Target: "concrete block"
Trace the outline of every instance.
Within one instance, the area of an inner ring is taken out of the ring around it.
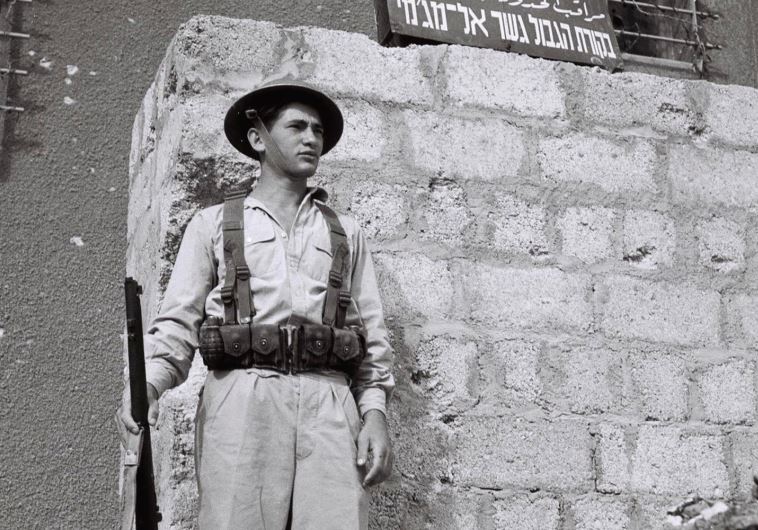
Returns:
[[[608,277],[600,287],[602,304],[601,328],[611,336],[634,338],[685,345],[714,344],[718,342],[719,328],[719,293],[709,290],[703,290],[684,284],[655,283],[623,276]]]
[[[431,82],[423,73],[421,48],[384,48],[364,35],[316,28],[304,28],[302,33],[306,48],[313,54],[312,61],[313,72],[309,80],[335,94],[356,97],[378,101],[387,101],[406,104],[431,105],[433,98]]]
[[[575,500],[572,507],[575,523],[575,530],[628,530],[632,528],[631,521],[632,504],[629,499],[600,495],[588,495]]]
[[[552,489],[559,483],[561,490],[585,490],[592,487],[591,444],[589,432],[585,423],[565,421],[531,423],[521,420],[512,420],[496,417],[464,417],[456,424],[455,435],[456,447],[453,468],[454,483],[464,486],[487,488],[507,487]]]
[[[479,406],[488,407],[494,411],[500,411],[503,405],[518,407],[534,403],[542,391],[542,384],[539,378],[538,371],[540,364],[541,348],[539,344],[518,340],[497,341],[490,349],[482,353],[480,360],[481,370],[481,375],[484,385],[481,395],[482,402]]]
[[[474,216],[467,204],[465,192],[458,184],[445,181],[432,183],[428,192],[423,195],[421,210],[416,213],[421,217],[420,222],[423,228],[419,230],[422,239],[433,240],[450,245],[457,245],[463,242],[464,235],[469,226],[474,220]]]
[[[706,112],[706,121],[711,139],[745,147],[753,147],[758,146],[758,92],[755,88],[735,85],[723,85],[708,83],[709,105]]]
[[[690,109],[686,89],[686,85],[683,81],[636,73],[612,74],[605,72],[593,72],[587,71],[582,78],[585,82],[580,96],[578,113],[585,119],[605,125],[614,129],[633,127],[647,127],[674,135],[686,136],[699,123],[700,117]]]
[[[530,117],[552,118],[562,116],[564,112],[563,94],[560,86],[556,63],[517,54],[509,54],[499,51],[458,46],[450,46],[443,62],[445,81],[443,96],[455,105],[502,109],[517,114]]]
[[[742,269],[745,264],[745,240],[744,227],[732,221],[722,218],[713,218],[713,219],[699,223],[697,229],[698,246],[701,264],[709,268],[722,273],[728,273]]]
[[[704,205],[712,205],[749,208],[754,205],[758,199],[758,154],[741,151],[728,151],[712,148],[700,148],[689,145],[673,145],[670,150],[668,177],[672,187],[672,199],[677,203],[700,207]]]
[[[347,100],[339,100],[338,104],[342,112],[345,122],[343,134],[335,148],[326,155],[329,161],[335,161],[342,162],[347,161],[372,162],[380,158],[388,136],[384,130],[383,113],[377,108],[363,101]]]
[[[645,420],[682,421],[686,420],[688,409],[688,376],[685,363],[683,359],[673,354],[656,352],[632,355],[629,359],[632,385],[629,401],[635,403],[639,411],[640,416]]]
[[[732,467],[734,478],[734,489],[732,493],[734,497],[744,500],[752,498],[752,491],[754,483],[753,476],[758,474],[758,432],[754,431],[737,431],[731,433],[733,466]]]
[[[622,248],[623,260],[636,268],[645,269],[656,269],[673,265],[676,246],[676,228],[672,218],[663,214],[656,212],[640,210],[631,210],[626,212],[623,222],[623,239]]]
[[[542,177],[552,182],[568,182],[599,187],[607,192],[618,193],[628,192],[657,193],[657,188],[654,179],[657,157],[654,147],[647,141],[628,139],[617,139],[613,140],[586,135],[582,133],[574,133],[559,137],[545,137],[538,142],[537,159]]]
[[[737,359],[725,363],[707,367],[699,372],[696,378],[700,401],[703,409],[703,419],[713,423],[752,423],[755,419],[756,404],[755,387],[755,363]]]
[[[633,456],[631,484],[633,490],[644,493],[676,495],[682,498],[693,495],[698,495],[708,498],[722,498],[729,494],[729,480],[724,451],[724,436],[717,434],[690,432],[680,427],[642,425],[639,429],[636,448]]]
[[[421,342],[415,352],[415,361],[414,370],[415,378],[423,389],[433,401],[436,407],[444,407],[454,406],[460,408],[464,408],[473,404],[477,398],[478,366],[478,350],[477,345],[474,341],[447,336],[437,336],[427,338]]]
[[[366,236],[371,239],[390,239],[401,236],[407,227],[412,202],[409,190],[405,186],[385,184],[380,182],[369,181],[355,186],[351,189],[351,197],[348,211],[356,220]]]
[[[408,129],[410,148],[414,165],[442,177],[452,177],[475,178],[492,181],[502,181],[502,179],[512,179],[517,176],[525,154],[525,147],[521,132],[515,127],[502,120],[487,118],[465,120],[430,112],[409,111],[404,112],[405,123]]]
[[[589,264],[605,260],[614,257],[617,253],[614,243],[614,227],[615,213],[611,209],[599,207],[591,208],[568,208],[562,217],[558,218],[557,225],[562,235],[562,254],[576,257]]]
[[[601,424],[596,426],[594,436],[596,441],[595,462],[597,475],[596,482],[596,490],[601,493],[620,493],[628,490],[630,480],[629,458],[627,454],[627,446],[625,432],[621,426],[610,424]]]
[[[554,269],[524,269],[502,268],[462,261],[456,263],[456,278],[467,278],[463,296],[464,303],[457,305],[458,317],[490,325],[543,329],[565,329],[575,333],[588,329],[592,321],[592,309],[588,299],[591,283],[590,275],[583,274],[570,274]]]
[[[742,337],[749,346],[754,347],[758,347],[758,296],[743,294],[738,294],[730,301],[728,310],[736,322]]]
[[[266,75],[279,67],[284,55],[292,49],[292,36],[274,23],[213,16],[197,16],[181,26],[172,46],[174,55],[175,77],[168,80],[176,85],[173,90],[187,90],[198,93],[205,84],[217,83],[210,91],[216,91],[220,79],[227,88],[242,90],[250,90],[263,82]],[[241,34],[252,38],[240,38]]]
[[[560,526],[560,505],[559,500],[553,497],[530,495],[510,495],[505,499],[494,501],[495,512],[493,516],[494,528],[501,530],[558,530]]]
[[[580,414],[596,414],[617,411],[621,408],[622,372],[620,359],[610,351],[550,351],[541,364],[540,379],[545,388],[544,398],[550,402],[553,408]]]
[[[514,253],[526,254],[537,257],[549,254],[549,246],[545,232],[546,213],[543,207],[531,205],[512,196],[502,195],[497,198],[497,210],[490,215],[489,220],[494,226],[494,232],[492,244],[496,249]]]
[[[406,320],[415,314],[428,318],[439,318],[449,314],[453,299],[452,276],[445,261],[434,261],[424,256],[413,253],[400,253],[396,254],[376,253],[374,257],[382,300],[385,310],[385,316],[401,318]]]

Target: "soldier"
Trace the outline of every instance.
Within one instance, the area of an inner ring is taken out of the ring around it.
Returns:
[[[395,384],[390,371],[391,355],[373,267],[366,241],[355,221],[328,208],[324,189],[307,187],[307,180],[316,170],[321,156],[333,148],[342,134],[343,118],[335,102],[321,92],[298,82],[267,84],[237,100],[225,116],[225,134],[236,149],[260,162],[260,176],[253,190],[226,197],[226,203],[201,210],[187,225],[160,311],[145,335],[150,424],[158,419],[158,396],[186,379],[197,346],[209,368],[198,407],[195,444],[200,529],[338,529],[367,528],[367,488],[384,480],[391,472],[393,458],[385,417],[386,401]],[[129,413],[128,394],[119,412],[123,437],[140,432]]]

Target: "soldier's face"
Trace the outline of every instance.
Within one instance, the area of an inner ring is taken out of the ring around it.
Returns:
[[[300,103],[292,103],[285,106],[278,114],[269,127],[269,132],[272,138],[276,143],[283,156],[285,166],[282,170],[294,177],[308,177],[313,175],[317,168],[323,148],[323,125],[318,112],[310,106]]]

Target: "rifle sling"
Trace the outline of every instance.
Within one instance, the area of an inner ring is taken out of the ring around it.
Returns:
[[[142,449],[144,431],[140,430],[139,434],[127,433],[127,439],[124,456],[123,481],[123,498],[121,530],[132,530],[134,526],[136,518],[137,484],[137,476]]]

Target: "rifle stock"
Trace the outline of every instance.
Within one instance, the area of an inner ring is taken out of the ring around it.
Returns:
[[[148,422],[148,403],[145,365],[141,306],[139,297],[142,293],[142,287],[129,276],[125,281],[128,354],[131,404],[131,413],[135,422],[142,428],[142,441],[137,460],[136,485],[126,485],[137,489],[134,498],[134,519],[136,530],[157,530],[161,515],[157,504],[152,459],[150,430]],[[125,506],[126,511],[133,508],[129,506]]]

